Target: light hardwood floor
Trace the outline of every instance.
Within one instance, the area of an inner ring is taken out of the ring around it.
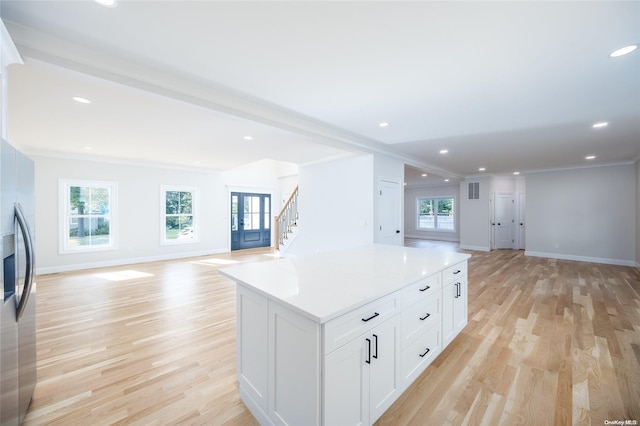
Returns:
[[[380,419],[377,425],[505,424],[582,424],[603,425],[605,420],[640,420],[640,271],[635,268],[527,257],[520,251],[473,252],[469,264],[469,325]],[[216,271],[231,263],[274,259],[271,250],[259,249],[197,258],[39,276],[37,280],[38,382],[25,424],[93,425],[150,424],[249,425],[258,424],[239,400],[235,374],[235,285]],[[407,246],[432,246],[436,243],[407,239]],[[458,250],[457,244],[440,244],[441,249]]]

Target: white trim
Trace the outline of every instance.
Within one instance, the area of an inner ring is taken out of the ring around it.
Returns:
[[[490,248],[485,246],[478,246],[462,245],[462,244],[458,247],[460,247],[460,249],[468,250],[479,251],[489,252],[490,250]]]
[[[526,170],[522,172],[525,174],[544,173],[549,172],[562,171],[566,171],[579,169],[592,168],[602,167],[617,166],[634,164],[634,161],[622,161],[620,162],[598,163],[590,164],[578,165],[570,167],[554,168],[544,169],[540,169]]]
[[[598,258],[585,256],[581,256],[566,254],[552,253],[529,251],[525,251],[525,256],[541,257],[548,258],[566,260],[585,262],[598,263],[632,267],[637,265],[636,261],[630,260],[613,259],[603,258]]]
[[[195,166],[191,167],[178,165],[147,161],[137,161],[113,158],[111,157],[100,157],[93,155],[89,155],[70,153],[63,153],[38,149],[31,149],[28,147],[21,147],[21,150],[31,157],[57,158],[65,160],[72,160],[90,162],[94,162],[104,164],[112,164],[141,167],[156,168],[166,170],[175,170],[216,175],[222,174],[223,170],[213,169],[205,167],[199,167]]]
[[[171,246],[178,245],[199,243],[198,220],[199,212],[198,208],[199,202],[199,188],[179,185],[160,185],[160,246]],[[166,239],[166,192],[175,192],[173,191],[184,192],[190,192],[192,195],[192,211],[191,215],[193,219],[192,228],[193,226],[193,238],[187,239],[182,239],[170,240]]]
[[[85,263],[73,264],[40,268],[36,268],[36,275],[40,275],[80,270],[108,267],[136,264],[170,260],[192,257],[206,256],[230,252],[225,249],[214,249],[212,250],[203,250],[191,252],[170,254],[166,255],[131,258]]]
[[[451,242],[459,242],[459,238],[444,238],[439,235],[425,235],[409,234],[405,234],[405,238],[422,239]],[[434,232],[432,231],[424,231],[427,232]]]

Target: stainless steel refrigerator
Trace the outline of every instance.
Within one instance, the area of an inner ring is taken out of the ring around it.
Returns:
[[[34,276],[34,225],[35,211],[34,188],[34,165],[32,160],[12,147],[8,142],[2,139],[0,154],[0,212],[2,243],[2,261],[0,275],[3,298],[0,302],[0,425],[19,425],[23,420],[32,397],[36,382],[36,314],[35,310],[36,296]]]

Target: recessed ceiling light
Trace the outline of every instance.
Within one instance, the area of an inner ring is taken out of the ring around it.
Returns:
[[[117,6],[117,0],[93,0],[97,3],[103,6],[108,7],[113,7]]]
[[[592,160],[596,158],[596,156],[594,155],[588,155],[590,156],[586,156],[585,159],[588,160]]]
[[[88,146],[87,146],[83,148],[86,149],[84,150],[91,151],[92,149],[92,147]]]
[[[423,177],[427,177],[428,175],[425,173],[424,172],[421,176]]]
[[[77,96],[75,96],[71,98],[77,102],[85,104],[89,104],[92,102],[86,98]]]
[[[484,171],[487,169],[485,167],[481,167],[480,166],[479,171]]]
[[[244,136],[244,139],[247,140],[253,140],[253,137],[251,136]]]
[[[404,183],[405,187],[407,184],[405,181]]]
[[[593,124],[592,128],[602,128],[608,126],[609,123],[607,122],[600,122]]]
[[[447,149],[443,149],[439,151],[441,153],[439,154],[444,154],[448,153],[448,150]]]
[[[514,175],[518,175],[521,173],[519,172],[513,172]]]
[[[637,43],[633,45],[626,46],[624,47],[616,50],[609,55],[611,57],[617,57],[625,55],[635,51],[638,47]]]
[[[445,182],[449,182],[449,179],[444,179]]]
[[[379,127],[388,127],[389,125],[389,123],[387,122],[380,122],[379,125]]]

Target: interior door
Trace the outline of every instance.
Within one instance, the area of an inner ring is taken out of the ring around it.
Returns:
[[[525,220],[526,202],[526,195],[522,193],[517,193],[517,221],[516,225],[518,238],[517,239],[517,244],[516,248],[523,250],[525,249],[525,234],[526,224]]]
[[[385,244],[402,245],[402,241],[400,215],[401,211],[400,190],[400,186],[398,182],[381,180],[379,186],[379,222],[380,242]]]
[[[231,192],[231,250],[261,247],[269,247],[271,243],[271,198],[270,194],[247,193]]]
[[[505,193],[496,192],[494,198],[494,222],[492,222],[494,235],[495,249],[514,249],[514,194],[510,192],[503,192]]]

